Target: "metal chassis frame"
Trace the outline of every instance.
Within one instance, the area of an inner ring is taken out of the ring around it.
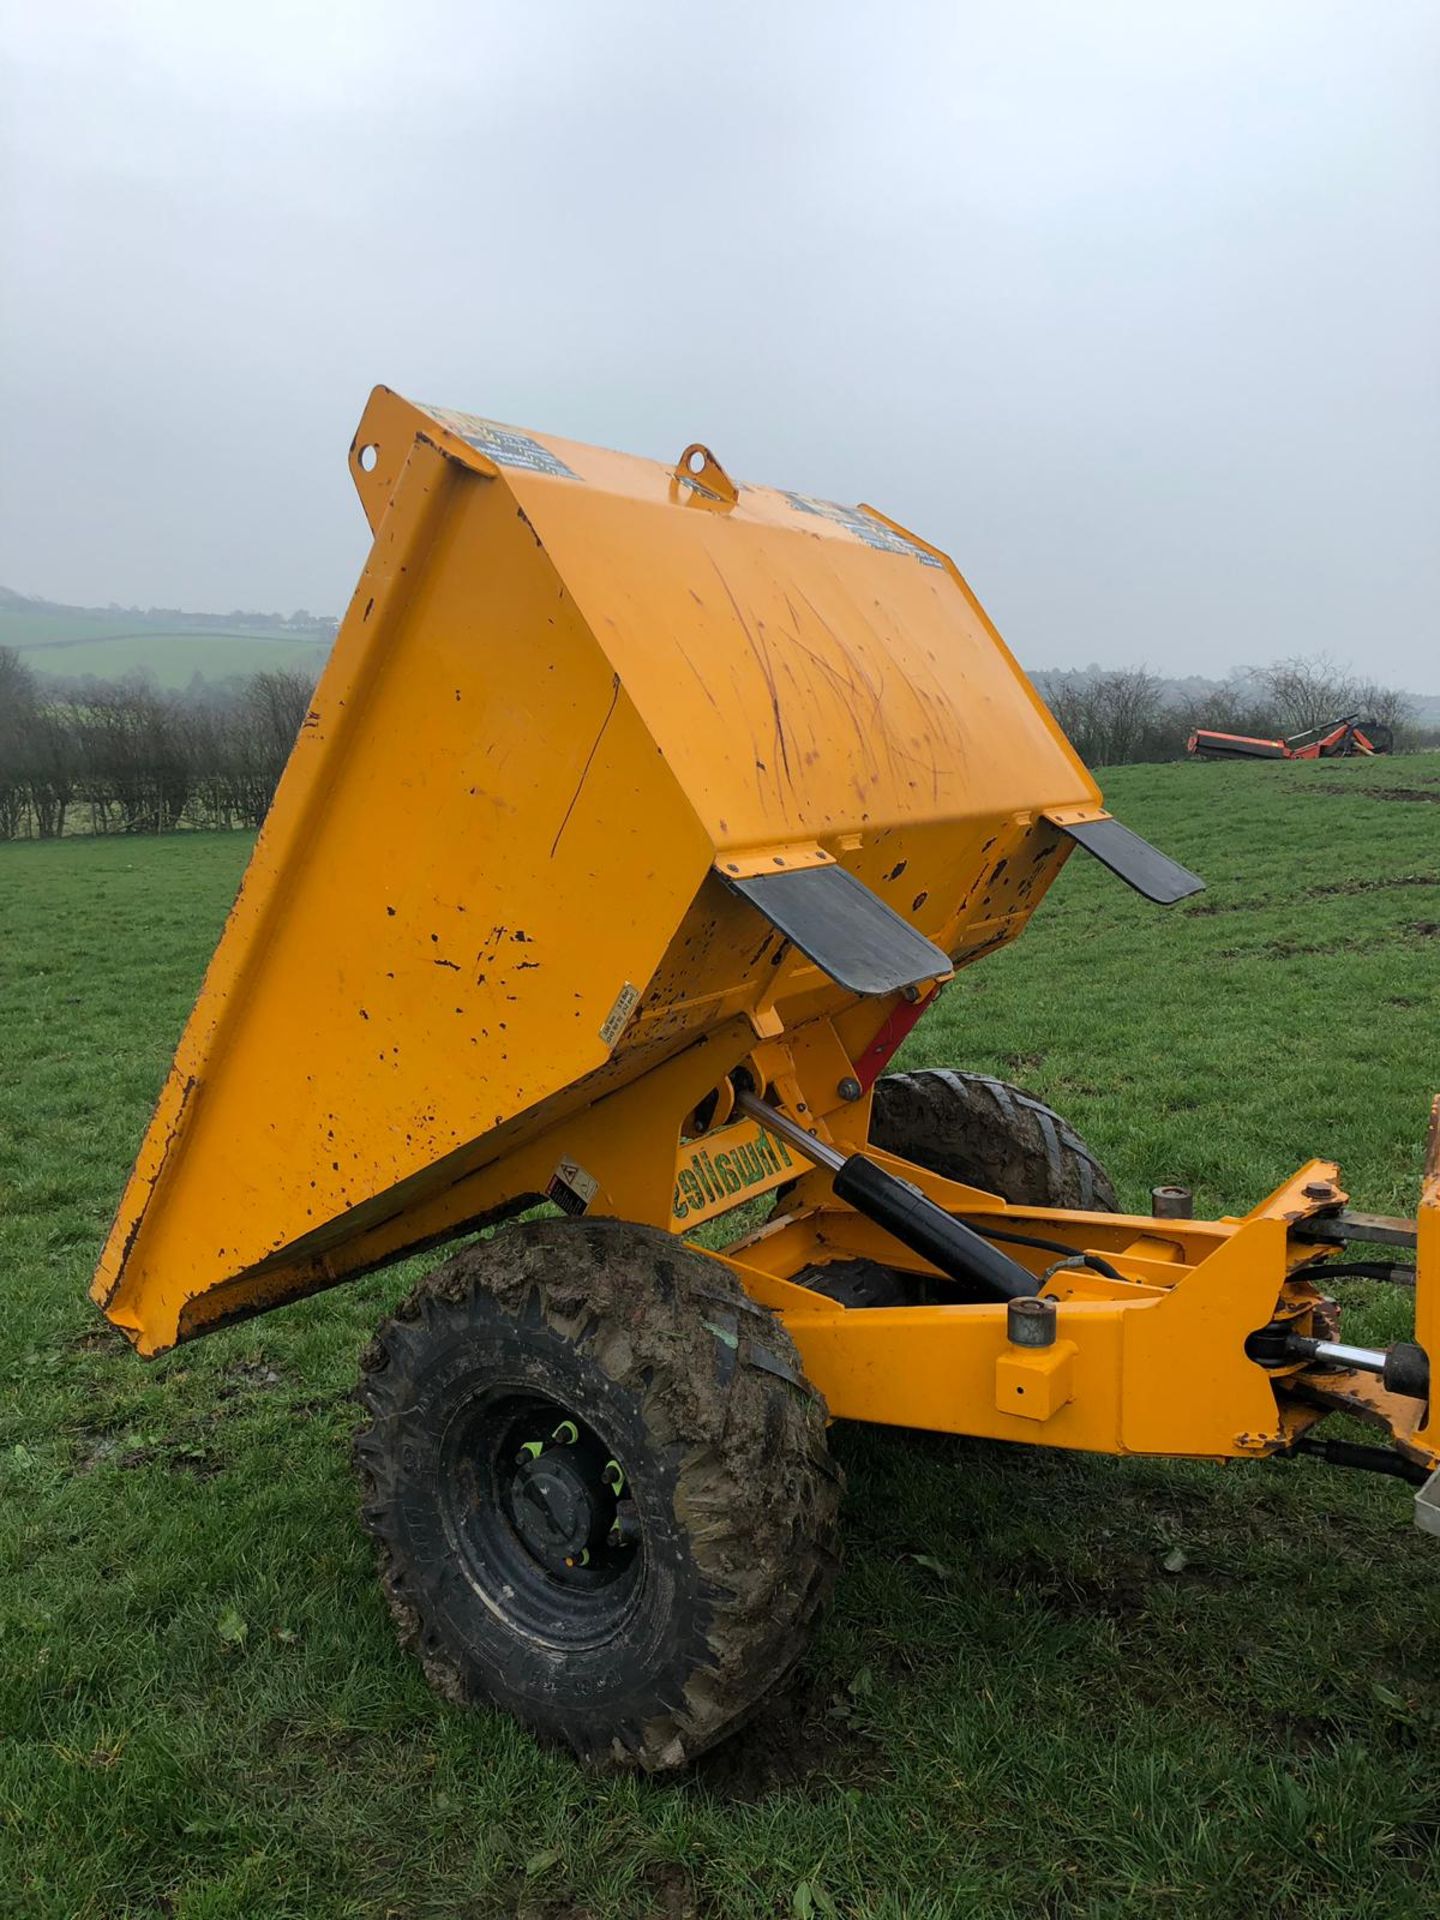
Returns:
[[[935,1272],[862,1217],[833,1202],[825,1176],[808,1176],[795,1191],[795,1209],[717,1253],[757,1302],[778,1311],[835,1417],[1106,1453],[1256,1459],[1283,1451],[1332,1410],[1358,1413],[1387,1426],[1406,1457],[1426,1466],[1440,1464],[1440,1445],[1425,1427],[1425,1404],[1384,1393],[1372,1378],[1301,1366],[1269,1371],[1247,1357],[1245,1339],[1279,1314],[1304,1333],[1320,1303],[1324,1249],[1290,1240],[1291,1224],[1318,1211],[1303,1189],[1338,1178],[1333,1163],[1312,1161],[1242,1219],[1203,1221],[1016,1207],[866,1147],[867,1155],[910,1181],[948,1210],[1100,1253],[1126,1277],[1118,1283],[1086,1269],[1067,1268],[1052,1277],[1046,1291],[1060,1302],[1056,1346],[1025,1350],[1008,1342],[1004,1303],[846,1309],[793,1281],[816,1261],[864,1257],[910,1273]],[[1006,1247],[1040,1279],[1054,1255]]]

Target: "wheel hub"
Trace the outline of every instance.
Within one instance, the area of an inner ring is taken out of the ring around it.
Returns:
[[[447,1532],[468,1580],[499,1615],[523,1623],[526,1631],[553,1644],[591,1645],[612,1633],[634,1603],[646,1577],[644,1530],[627,1471],[607,1437],[562,1403],[522,1388],[500,1385],[478,1393],[447,1428],[440,1463],[440,1497],[446,1513]]]
[[[558,1573],[584,1564],[590,1552],[601,1545],[615,1521],[615,1496],[602,1478],[603,1464],[589,1447],[561,1446],[550,1448],[537,1456],[525,1455],[513,1478],[510,1504],[516,1530],[531,1554]]]

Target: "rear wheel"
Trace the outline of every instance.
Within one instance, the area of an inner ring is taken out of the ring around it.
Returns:
[[[433,1685],[449,1699],[492,1702],[581,1756],[658,1770],[681,1765],[734,1730],[796,1662],[835,1573],[840,1480],[825,1443],[826,1412],[782,1326],[747,1298],[723,1266],[655,1229],[590,1221],[523,1224],[462,1253],[424,1280],[366,1350],[358,1395],[370,1417],[355,1439],[365,1524],[380,1543],[383,1584],[403,1642],[417,1652]]]
[[[1118,1203],[1108,1175],[1086,1143],[1053,1109],[1018,1088],[988,1076],[943,1068],[886,1074],[875,1082],[870,1137],[875,1146],[952,1180],[992,1192],[1017,1205],[1115,1212]]]

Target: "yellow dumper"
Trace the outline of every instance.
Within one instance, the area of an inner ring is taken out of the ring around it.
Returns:
[[[732,1730],[795,1662],[836,1568],[839,1486],[826,1422],[849,1418],[1100,1452],[1252,1459],[1308,1448],[1425,1481],[1440,1462],[1427,1359],[1440,1343],[1440,1172],[1434,1134],[1417,1222],[1351,1215],[1334,1165],[1313,1161],[1244,1217],[1196,1221],[1179,1190],[1156,1190],[1153,1216],[1121,1216],[1102,1169],[1058,1115],[1017,1090],[973,1074],[884,1072],[901,1040],[952,974],[1016,937],[1077,843],[1161,903],[1202,883],[1120,826],[949,559],[874,511],[733,481],[707,448],[692,445],[672,468],[373,393],[350,457],[375,542],[126,1188],[92,1293],[144,1355],[550,1201],[547,1213],[463,1246],[380,1328],[364,1359],[356,1456],[391,1609],[436,1686],[450,1698],[492,1700],[581,1754],[659,1769],[681,1764]],[[1325,1280],[1348,1240],[1417,1245],[1416,1341],[1382,1352],[1341,1346]],[[1384,1449],[1310,1437],[1332,1410],[1365,1414],[1388,1434]],[[721,1252],[690,1235],[744,1208]]]

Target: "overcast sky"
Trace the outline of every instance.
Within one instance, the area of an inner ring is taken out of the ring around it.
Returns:
[[[1440,7],[1435,0],[1100,0],[1010,4],[634,4],[604,0],[343,0],[0,0],[0,583],[61,601],[340,611],[364,557],[364,524],[345,469],[346,447],[370,385],[661,458],[703,438],[737,476],[879,507],[952,553],[1026,664],[1131,663],[1206,673],[1315,648],[1424,693],[1440,689]]]

